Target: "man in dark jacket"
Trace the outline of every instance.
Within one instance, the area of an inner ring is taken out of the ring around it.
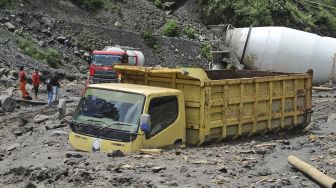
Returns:
[[[57,100],[58,92],[58,88],[60,87],[59,80],[58,76],[56,75],[55,74],[51,80],[52,92],[52,102],[55,102]]]
[[[52,91],[51,76],[52,75],[48,74],[48,77],[46,81],[45,82],[46,87],[47,91],[48,99],[48,106],[50,107],[51,105],[53,96],[51,95],[53,94]]]

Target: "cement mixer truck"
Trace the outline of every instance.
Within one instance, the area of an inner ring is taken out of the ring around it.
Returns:
[[[242,28],[222,27],[225,31],[219,34],[223,42],[230,52],[235,54],[240,64],[244,65],[244,69],[264,71],[273,71],[293,73],[303,73],[310,69],[312,69],[314,73],[313,84],[322,84],[331,81],[335,81],[336,71],[335,73],[336,53],[336,38],[324,37],[314,34],[297,30],[284,27],[258,27]],[[212,66],[216,69],[222,69],[220,62]]]
[[[133,48],[129,47],[113,46],[114,47],[108,46],[101,50],[97,50],[93,51],[89,60],[90,66],[89,73],[89,77],[87,81],[86,85],[90,84],[99,83],[110,83],[117,82],[119,74],[112,69],[113,64],[119,63],[137,66],[141,66],[144,64],[145,60],[144,56],[142,52]]]

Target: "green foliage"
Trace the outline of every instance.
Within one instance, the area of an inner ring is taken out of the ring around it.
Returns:
[[[155,0],[154,3],[155,6],[159,8],[163,7],[162,6],[162,4],[161,0]]]
[[[164,35],[171,37],[179,36],[178,35],[178,24],[177,20],[173,19],[169,19],[165,24],[163,28]]]
[[[155,48],[156,44],[157,46],[157,41],[154,35],[154,34],[153,30],[149,28],[145,28],[141,35],[142,37],[145,41],[145,43],[148,47]]]
[[[0,0],[0,8],[8,6],[13,2],[10,0]]]
[[[212,60],[212,51],[211,53],[212,47],[210,43],[204,43],[201,48],[201,55],[205,58],[210,61]]]
[[[336,6],[336,1],[332,0],[301,1],[292,0],[280,1],[258,0],[259,1],[243,0],[225,0],[221,1],[215,0],[199,0],[203,17],[205,20],[206,24],[231,24],[237,27],[249,27],[250,25],[259,26],[272,26],[272,25],[289,27],[312,32],[324,35],[332,36],[336,37],[336,20],[335,16],[336,12],[334,9],[326,6]],[[321,3],[321,5],[317,4]]]
[[[53,68],[57,68],[60,62],[60,57],[59,52],[54,49],[50,48],[48,48],[47,52],[46,52],[44,61],[51,67]]]
[[[34,42],[30,40],[26,39],[20,39],[22,40],[18,40],[17,43],[19,47],[25,55],[27,55],[33,58],[34,59],[41,61],[48,64],[49,66],[53,68],[57,68],[60,62],[60,58],[59,54],[55,49],[49,48],[48,49],[46,52],[39,48],[37,44]]]
[[[185,27],[183,31],[187,36],[187,37],[191,39],[195,39],[196,37],[196,31],[190,26],[186,26],[188,27]]]
[[[82,7],[83,8],[90,10],[94,10],[101,9],[104,7],[104,2],[101,0],[70,0],[74,3]]]
[[[44,59],[44,55],[42,50],[40,50],[37,44],[30,40],[26,39],[21,39],[23,40],[19,40],[18,43],[19,48],[22,49],[22,50],[24,54],[29,56],[37,60],[41,60],[40,61]]]

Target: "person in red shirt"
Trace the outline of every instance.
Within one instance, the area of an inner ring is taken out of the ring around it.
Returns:
[[[20,90],[22,94],[22,98],[25,99],[28,97],[28,91],[27,93],[26,88],[27,80],[26,75],[24,71],[24,67],[21,66],[19,69],[19,79],[20,85],[19,83]]]
[[[37,99],[38,91],[40,83],[40,77],[38,71],[38,69],[35,69],[35,71],[32,75],[32,83],[34,90],[36,101]]]

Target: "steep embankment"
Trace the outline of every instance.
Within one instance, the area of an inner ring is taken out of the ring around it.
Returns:
[[[328,36],[336,37],[336,20],[335,16],[336,12],[336,2],[331,0],[318,0],[314,1],[306,0],[284,0],[278,1],[260,0],[256,1],[238,0],[227,0],[223,1],[211,0],[199,0],[202,8],[202,13],[204,21],[208,24],[218,24],[220,23],[231,24],[236,27],[247,27],[251,25],[258,26],[268,26],[272,25],[277,26],[284,26]]]
[[[143,51],[146,59],[145,66],[154,66],[158,65],[171,67],[180,66],[204,67],[207,60],[200,55],[201,47],[201,42],[208,38],[208,31],[199,19],[198,6],[192,1],[182,1],[167,8],[156,8],[154,3],[146,0],[128,1],[105,1],[101,7],[84,7],[81,1],[69,0],[53,0],[49,1],[37,0],[32,1],[26,0],[13,1],[3,0],[0,4],[0,47],[1,87],[7,88],[15,85],[19,65],[25,66],[29,75],[35,67],[39,68],[42,74],[52,71],[69,80],[83,80],[86,76],[87,63],[83,59],[85,53],[95,49],[101,49],[105,46],[118,45],[132,46]],[[164,36],[166,30],[173,31],[174,35],[170,37]],[[165,26],[170,19],[176,21],[175,25]],[[189,36],[185,33],[185,28],[189,28]],[[11,2],[6,4],[2,2]]]

